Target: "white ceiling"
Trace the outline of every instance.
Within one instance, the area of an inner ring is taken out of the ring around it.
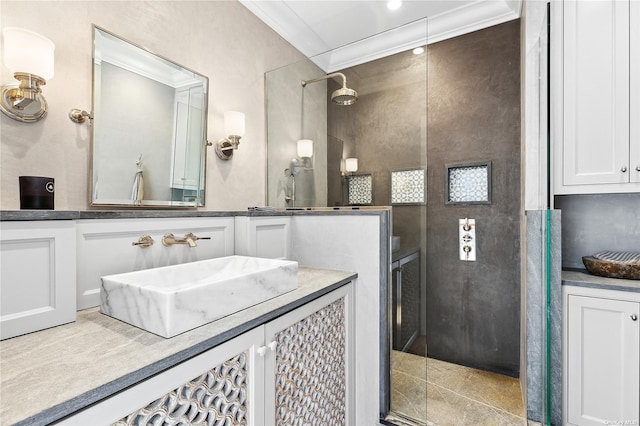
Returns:
[[[243,5],[326,72],[332,72],[427,44],[443,40],[518,18],[520,14],[522,0],[404,0],[402,7],[395,11],[388,10],[384,0],[239,0]]]

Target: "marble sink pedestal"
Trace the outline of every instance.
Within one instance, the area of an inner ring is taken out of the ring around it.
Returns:
[[[296,289],[298,285],[297,275],[298,263],[294,261],[238,256],[230,256],[200,261],[102,277],[100,312],[165,338],[171,337]]]

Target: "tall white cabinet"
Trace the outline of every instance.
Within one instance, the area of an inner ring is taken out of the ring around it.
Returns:
[[[565,424],[578,426],[613,425],[640,425],[640,303],[640,293],[567,286],[563,286],[564,308],[564,387],[564,410]]]
[[[595,1],[563,1],[554,3],[552,45],[555,79],[560,84],[554,88],[554,177],[556,194],[640,192],[640,2],[627,0],[599,0]]]

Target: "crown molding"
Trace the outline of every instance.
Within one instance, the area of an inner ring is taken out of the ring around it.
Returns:
[[[523,0],[481,0],[462,6],[432,17],[424,18],[376,35],[333,49],[326,45],[286,4],[283,0],[274,1],[240,0],[243,5],[327,73],[337,71],[417,47],[441,41],[519,18]]]

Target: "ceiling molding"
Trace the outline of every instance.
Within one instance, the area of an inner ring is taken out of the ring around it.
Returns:
[[[457,8],[436,16],[429,19],[428,39],[428,43],[434,43],[482,29],[516,19],[520,17],[520,11],[521,1],[493,0],[481,1],[463,7]]]
[[[317,33],[287,5],[287,0],[268,1],[252,0],[239,0],[243,5],[327,73],[336,71],[428,44],[441,41],[519,18],[523,0],[480,0],[451,9],[434,16],[426,17],[378,34],[357,41],[345,40],[342,46],[336,47],[327,45]],[[366,21],[358,24],[367,26]]]

